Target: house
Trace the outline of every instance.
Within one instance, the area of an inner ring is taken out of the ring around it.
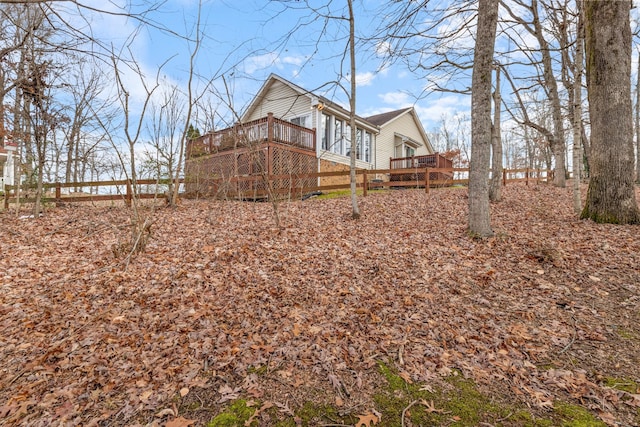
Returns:
[[[14,169],[15,153],[17,150],[17,146],[9,137],[5,137],[3,142],[0,146],[0,169],[2,170],[2,174],[0,184],[0,191],[4,192],[5,185],[14,185]]]
[[[349,169],[351,149],[356,149],[356,168],[372,170],[436,166],[440,156],[435,153],[414,108],[410,107],[369,117],[356,116],[355,138],[350,124],[349,111],[333,101],[297,85],[275,74],[271,74],[242,115],[240,123],[230,128],[208,133],[188,143],[186,176],[207,186],[207,181],[210,177],[225,178],[263,173],[273,176],[282,176],[282,186],[293,186],[285,175],[324,172],[344,171]],[[325,176],[319,179],[320,186],[344,183],[345,176]],[[392,179],[393,173],[383,173],[375,178],[386,180]],[[239,181],[236,186],[244,186]]]

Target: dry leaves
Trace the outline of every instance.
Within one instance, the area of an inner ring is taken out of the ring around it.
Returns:
[[[157,211],[153,239],[146,250],[123,271],[111,253],[110,246],[127,237],[128,213],[120,208],[67,207],[53,210],[37,220],[19,220],[8,213],[0,214],[3,231],[0,264],[0,424],[41,426],[93,424],[134,425],[147,413],[186,423],[194,416],[164,411],[176,397],[188,398],[210,386],[211,405],[225,404],[241,396],[281,402],[256,371],[265,372],[292,395],[300,396],[308,379],[323,387],[330,402],[367,401],[376,360],[396,361],[404,379],[429,385],[457,371],[500,395],[508,390],[530,404],[548,408],[556,398],[599,403],[602,413],[628,424],[638,402],[637,395],[619,397],[602,383],[601,377],[637,378],[640,304],[640,233],[637,227],[594,224],[572,218],[570,194],[564,189],[510,185],[504,189],[505,202],[492,205],[492,218],[497,237],[484,242],[471,241],[466,233],[466,190],[391,191],[361,199],[362,220],[350,220],[349,199],[313,200],[281,204],[282,233],[274,233],[269,204],[187,200],[178,208]],[[257,410],[255,420],[268,414]]]
[[[380,420],[378,416],[374,414],[368,414],[364,415],[358,415],[358,420],[355,425],[355,427],[369,427],[378,423]]]
[[[186,419],[182,417],[178,417],[168,422],[165,425],[165,427],[189,427],[194,425],[196,420],[192,420]]]

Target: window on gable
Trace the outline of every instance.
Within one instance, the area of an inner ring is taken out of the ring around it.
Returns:
[[[289,121],[294,124],[304,127],[308,128],[311,124],[311,117],[308,115],[303,115],[301,116],[294,117],[289,120]]]

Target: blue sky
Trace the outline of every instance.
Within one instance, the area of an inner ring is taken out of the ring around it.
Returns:
[[[347,106],[347,96],[335,85],[325,85],[348,73],[349,61],[342,63],[342,54],[346,46],[348,23],[342,20],[331,20],[326,23],[311,12],[300,2],[294,0],[287,2],[248,0],[211,0],[202,2],[201,23],[204,36],[196,67],[201,80],[218,77],[216,85],[222,91],[222,82],[219,77],[223,74],[232,90],[235,108],[242,111],[270,73],[276,73],[307,89],[313,90]],[[469,100],[466,96],[434,93],[425,99],[416,99],[415,95],[423,93],[425,80],[417,77],[400,64],[384,66],[373,45],[360,45],[358,49],[357,68],[357,114],[366,116],[414,105],[427,131],[437,126],[443,115],[452,115],[469,110]],[[163,75],[181,85],[186,81],[190,47],[185,41],[169,35],[146,29],[138,34],[134,44],[135,54],[148,75],[152,75],[159,65],[169,60],[163,69]],[[159,22],[181,34],[194,33],[199,2],[192,0],[168,0],[153,16]],[[356,32],[360,34],[370,33],[375,26],[384,1],[376,0],[355,0]],[[106,18],[105,29],[108,36],[117,38],[133,27],[133,23],[116,23],[113,18]],[[346,12],[346,0],[316,1],[318,5],[330,3],[332,10],[324,8],[319,11],[335,14]],[[348,88],[348,81],[344,80],[343,84]]]

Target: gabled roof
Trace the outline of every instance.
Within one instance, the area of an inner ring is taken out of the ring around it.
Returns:
[[[277,75],[272,73],[265,81],[262,86],[258,92],[254,97],[241,117],[243,121],[265,98],[272,85],[278,81],[290,87],[301,96],[305,96],[312,100],[313,96],[310,92],[281,77]]]
[[[365,118],[366,120],[381,128],[403,116],[409,114],[413,118],[414,122],[426,144],[427,148],[432,152],[434,151],[429,138],[416,112],[414,107],[408,107],[401,109],[379,114]]]
[[[330,111],[337,112],[343,116],[348,117],[350,111],[323,96],[315,94],[276,74],[271,73],[261,88],[248,106],[242,116],[243,120],[250,115],[253,110],[258,107],[260,103],[264,100],[272,85],[278,82],[285,84],[295,91],[299,95],[309,98],[310,102],[323,104],[324,108]],[[359,124],[369,127],[378,131],[377,125],[360,116],[356,115],[356,119]]]
[[[376,125],[377,126],[381,126],[394,119],[398,117],[412,109],[414,107],[407,107],[407,108],[391,111],[371,116],[367,117],[366,116],[366,120]]]

